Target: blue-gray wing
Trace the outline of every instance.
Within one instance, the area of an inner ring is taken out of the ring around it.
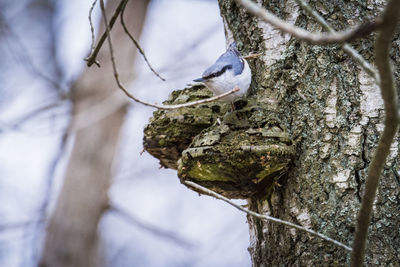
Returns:
[[[220,76],[221,75],[227,70],[232,69],[232,65],[231,64],[227,64],[224,62],[217,62],[205,70],[203,74],[202,73],[202,78],[205,80]]]
[[[238,51],[233,49],[228,49],[225,53],[221,55],[213,65],[206,69],[202,75],[203,80],[204,79],[208,79],[222,75],[226,70],[228,70],[232,69],[234,74],[237,75],[242,73],[244,67],[244,63]]]

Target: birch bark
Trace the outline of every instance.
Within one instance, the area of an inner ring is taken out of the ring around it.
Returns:
[[[270,208],[266,200],[254,197],[249,200],[250,209],[296,223],[320,232],[348,245],[352,243],[356,215],[359,208],[366,172],[383,125],[383,104],[379,89],[371,78],[337,45],[313,46],[298,41],[249,15],[232,0],[220,0],[219,4],[228,40],[234,38],[243,52],[262,52],[264,56],[250,63],[253,73],[251,96],[257,99],[259,105],[275,109],[297,143],[296,157],[287,175],[281,178],[272,196]],[[249,249],[254,266],[309,266],[322,265],[327,266],[348,264],[350,257],[344,250],[286,227],[264,222],[248,217],[251,241]],[[400,219],[398,215],[400,183],[399,136],[394,143],[381,180],[369,233],[366,265],[397,265],[400,259],[400,234],[398,230]],[[344,29],[361,22],[365,18],[378,16],[384,7],[382,1],[309,1],[310,5],[322,15],[337,30]],[[310,31],[319,32],[322,28],[292,0],[281,1],[277,0],[259,1],[264,7],[280,17]],[[370,35],[351,44],[370,62],[374,61],[373,55],[375,35]],[[391,53],[395,75],[398,80],[400,67],[398,34],[394,38]]]

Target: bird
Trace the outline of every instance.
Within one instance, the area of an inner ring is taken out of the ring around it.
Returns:
[[[233,109],[233,101],[246,94],[251,83],[251,70],[246,60],[241,55],[236,46],[236,42],[233,42],[223,54],[217,59],[215,63],[206,69],[203,73],[201,78],[193,80],[195,82],[202,83],[216,95],[218,95],[232,90],[239,87],[239,91],[222,98],[221,101],[231,103]]]

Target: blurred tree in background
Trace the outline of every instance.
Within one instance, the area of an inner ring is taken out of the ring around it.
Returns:
[[[97,58],[102,67],[85,68],[77,78],[71,75],[62,60],[64,53],[57,34],[61,22],[59,9],[64,3],[48,0],[0,1],[0,51],[2,58],[0,65],[0,108],[8,122],[0,124],[0,133],[19,131],[27,124],[33,125],[36,132],[42,135],[52,127],[61,129],[55,139],[62,141],[47,160],[49,167],[48,171],[40,170],[40,175],[48,177],[39,188],[30,188],[34,195],[23,195],[15,198],[41,198],[34,218],[27,216],[26,221],[15,223],[3,222],[2,228],[4,232],[15,228],[36,229],[30,240],[33,250],[20,265],[31,266],[39,262],[41,266],[98,266],[110,264],[98,233],[99,223],[105,212],[111,210],[124,213],[111,204],[108,197],[122,131],[130,101],[116,86],[107,41],[103,45]],[[383,126],[384,108],[379,89],[374,79],[339,45],[310,45],[281,32],[251,15],[234,0],[218,0],[228,44],[235,40],[243,54],[255,52],[263,55],[249,61],[254,75],[249,98],[262,108],[274,112],[296,142],[296,156],[288,173],[280,179],[270,199],[254,196],[247,200],[251,210],[293,222],[327,235],[345,244],[352,244],[356,218],[364,191],[367,172]],[[253,266],[282,265],[344,265],[350,262],[349,252],[298,231],[248,216],[250,232],[250,252]],[[379,188],[371,223],[366,260],[367,265],[390,265],[399,262],[400,247],[398,234],[399,217],[395,216],[399,202],[400,165],[399,158],[400,147],[398,136],[391,148]],[[309,1],[310,5],[316,10],[338,31],[363,22],[366,17],[377,17],[385,6],[381,1]],[[117,20],[111,32],[119,78],[126,86],[135,79],[134,64],[138,51]],[[314,32],[322,31],[322,27],[293,1],[257,1],[279,17],[291,23]],[[130,0],[126,6],[124,19],[132,35],[139,39],[146,17],[149,0]],[[376,33],[350,43],[370,63],[375,61],[374,44]],[[69,156],[60,192],[53,192],[57,168],[61,158]],[[398,33],[396,33],[390,54],[396,79],[400,70]],[[185,240],[142,223],[143,228],[189,247]],[[109,20],[121,1],[107,1],[106,13]],[[95,19],[96,43],[105,31],[103,22]],[[24,161],[40,159],[21,154],[16,166],[24,169]],[[23,110],[23,115],[14,117],[13,109]],[[12,190],[4,187],[2,193],[13,194]],[[177,65],[183,56],[169,64]],[[55,202],[53,214],[47,214]],[[47,234],[43,239],[42,234],[46,225]],[[68,144],[73,144],[68,156]],[[202,255],[203,265],[208,261]],[[192,265],[185,261],[182,266]]]
[[[118,146],[121,129],[125,119],[127,102],[121,94],[115,94],[115,83],[112,76],[112,69],[107,46],[103,46],[97,59],[101,64],[101,68],[87,68],[74,83],[71,88],[72,110],[72,117],[67,135],[71,132],[75,132],[74,145],[66,172],[62,189],[48,227],[46,239],[42,257],[41,266],[100,266],[96,259],[98,247],[97,242],[97,227],[104,211],[108,209],[109,202],[107,194],[111,183],[113,163]],[[120,24],[113,29],[111,37],[116,48],[115,53],[115,58],[121,71],[120,78],[125,83],[129,83],[134,76],[132,71],[136,50]],[[129,1],[125,12],[130,31],[134,36],[139,37],[145,20],[148,0]],[[111,17],[119,3],[115,1],[109,1],[106,8],[107,16]],[[100,27],[100,32],[104,32],[105,27]],[[101,104],[101,111],[95,108]]]

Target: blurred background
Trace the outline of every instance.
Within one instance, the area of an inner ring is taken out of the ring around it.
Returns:
[[[42,215],[50,216],[60,189],[71,151],[74,137],[70,138],[65,147],[60,144],[70,120],[72,106],[69,93],[72,85],[86,67],[84,59],[90,51],[91,34],[88,17],[92,1],[70,0],[0,0],[0,203],[0,266],[36,266],[43,244],[46,222]],[[125,210],[127,217],[115,212],[107,212],[101,219],[100,230],[107,266],[251,266],[248,250],[249,236],[245,215],[225,203],[207,196],[200,196],[180,184],[175,170],[160,169],[157,159],[142,151],[143,130],[154,110],[131,101],[119,141],[118,153],[113,163],[113,180],[109,193],[112,203]],[[133,81],[129,86],[130,91],[140,99],[152,103],[165,101],[172,90],[182,89],[193,79],[198,77],[225,49],[224,29],[216,0],[152,0],[149,5],[143,30],[139,40],[151,64],[167,81],[161,81],[151,72],[142,57],[138,54],[132,69],[134,73]],[[97,5],[93,13],[93,24],[98,27],[100,21],[100,11]]]

